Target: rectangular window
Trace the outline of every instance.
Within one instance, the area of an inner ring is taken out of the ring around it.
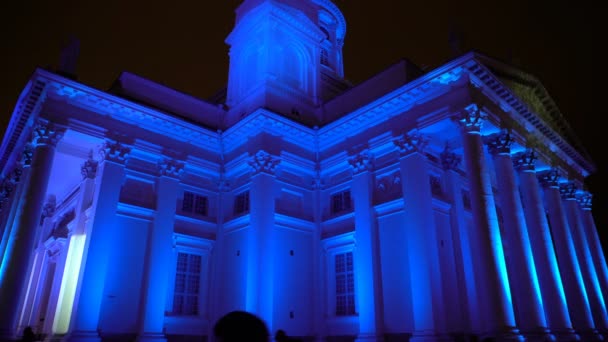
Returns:
[[[351,200],[351,196],[350,189],[342,192],[331,195],[332,209],[332,214],[340,213],[343,212],[350,211],[352,207]]]
[[[235,197],[234,208],[234,213],[237,214],[241,214],[249,211],[249,191],[247,191],[240,194]]]
[[[199,312],[199,298],[200,280],[202,257],[198,255],[179,252],[178,254],[176,270],[173,305],[172,314],[182,316],[196,316]]]
[[[355,315],[354,271],[353,262],[353,252],[345,252],[347,253],[336,254],[335,257],[336,295],[336,316],[342,316]]]
[[[187,213],[193,213],[198,215],[207,216],[208,212],[208,197],[200,195],[189,192],[184,192],[182,204],[182,212]]]

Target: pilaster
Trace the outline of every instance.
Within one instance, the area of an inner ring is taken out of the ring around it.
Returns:
[[[404,243],[407,247],[411,283],[414,329],[412,340],[417,341],[432,341],[439,340],[444,332],[445,312],[444,312],[440,270],[436,241],[437,236],[434,215],[428,163],[424,150],[428,143],[428,138],[413,130],[393,140],[400,153],[399,165],[405,209],[404,217],[405,239]]]
[[[383,313],[380,268],[378,235],[375,215],[373,211],[372,197],[373,193],[373,176],[372,172],[373,162],[373,156],[366,150],[350,155],[348,162],[352,169],[353,175],[351,190],[354,206],[356,250],[354,255],[355,259],[356,301],[356,308],[359,315],[359,334],[356,341],[381,341],[383,325]]]

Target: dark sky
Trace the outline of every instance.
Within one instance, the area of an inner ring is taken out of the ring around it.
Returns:
[[[599,167],[599,172],[590,178],[590,188],[595,193],[594,213],[599,220],[600,232],[606,225],[606,196],[601,178],[608,168],[608,158],[604,153],[603,125],[598,121],[605,111],[597,100],[602,95],[592,82],[603,79],[598,74],[604,70],[594,68],[593,57],[595,35],[601,25],[594,20],[599,9],[585,1],[541,0],[476,1],[335,0],[348,21],[344,52],[345,74],[354,84],[364,80],[401,58],[408,58],[420,66],[437,67],[451,58],[448,38],[450,30],[462,33],[462,51],[474,49],[501,60],[510,61],[539,78],[578,134]],[[136,0],[106,1],[30,0],[26,1],[2,1],[0,5],[0,37],[2,45],[0,60],[3,70],[0,80],[0,126],[2,133],[21,90],[37,66],[56,66],[63,46],[73,34],[82,42],[78,68],[79,81],[106,90],[122,70],[127,70],[199,97],[206,98],[224,86],[227,79],[228,49],[224,42],[234,23],[234,11],[241,0],[188,0],[168,1]]]

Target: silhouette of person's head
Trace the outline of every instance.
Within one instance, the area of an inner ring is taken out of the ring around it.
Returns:
[[[30,326],[26,326],[28,327],[25,327],[23,332],[22,341],[34,341],[35,339],[35,335],[32,328]]]
[[[216,323],[213,330],[215,336],[218,341],[225,342],[240,342],[244,341],[255,342],[268,342],[270,334],[266,324],[258,317],[250,313],[243,311],[232,311],[219,319]]]
[[[275,337],[275,341],[281,342],[286,341],[288,341],[287,335],[285,331],[280,329],[276,331]]]

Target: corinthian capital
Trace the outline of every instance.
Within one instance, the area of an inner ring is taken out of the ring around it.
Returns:
[[[255,174],[259,173],[263,173],[274,174],[276,170],[276,166],[281,162],[281,159],[268,153],[264,150],[260,150],[253,155],[248,162],[248,163],[252,168]]]
[[[33,144],[36,146],[47,145],[51,146],[55,146],[58,142],[63,136],[65,129],[61,128],[54,124],[45,120],[39,119],[35,125],[33,131]]]
[[[556,169],[552,169],[550,170],[544,171],[538,174],[537,176],[540,183],[542,185],[546,187],[557,188],[559,188],[559,184],[560,174],[558,170]]]
[[[184,171],[185,163],[172,159],[165,159],[159,162],[158,167],[159,175],[169,177],[176,178],[180,178]]]
[[[577,199],[580,205],[583,210],[591,210],[592,208],[592,199],[593,195],[585,190]]]
[[[348,162],[355,174],[360,172],[367,171],[371,170],[372,166],[372,157],[368,151],[363,151],[353,155],[348,158]]]
[[[560,192],[562,198],[566,200],[576,200],[577,196],[576,197],[577,191],[576,185],[572,182],[568,182],[566,183],[562,183],[559,188]]]
[[[393,142],[398,149],[401,155],[405,156],[411,153],[417,152],[422,153],[425,147],[428,145],[429,139],[425,136],[415,131],[412,132],[408,133],[394,139],[393,138]]]
[[[480,132],[483,122],[487,118],[487,114],[482,111],[477,104],[470,104],[469,106],[465,107],[458,118],[459,122],[466,132]]]
[[[461,157],[455,153],[450,150],[448,146],[446,146],[444,150],[445,151],[442,151],[440,155],[442,166],[444,170],[458,170],[459,165],[461,161]]]
[[[487,145],[488,145],[488,149],[491,154],[510,154],[511,149],[511,145],[512,145],[514,141],[510,133],[505,131],[505,132],[496,133],[488,136],[484,139]]]
[[[97,169],[98,165],[98,161],[94,160],[92,157],[92,153],[91,153],[86,161],[82,164],[81,168],[81,172],[83,179],[94,179],[96,176]]]
[[[118,142],[119,141],[107,140],[101,147],[99,152],[101,160],[106,160],[118,163],[125,163],[129,155],[131,149]]]
[[[533,149],[530,149],[523,152],[516,153],[513,157],[513,162],[516,169],[523,171],[535,171],[535,163],[537,159],[537,155]]]
[[[30,166],[32,162],[33,158],[34,148],[31,144],[27,144],[24,148],[22,155],[22,159],[21,161],[24,166]]]

